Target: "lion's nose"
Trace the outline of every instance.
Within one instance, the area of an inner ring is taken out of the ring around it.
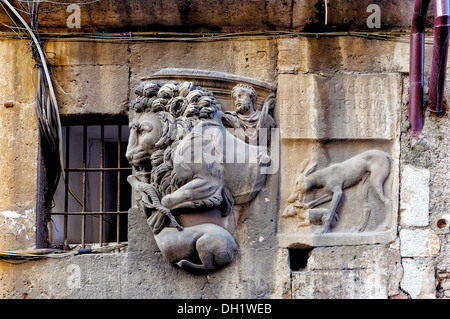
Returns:
[[[131,162],[133,158],[133,154],[128,154],[127,152],[126,157],[127,158],[129,162]]]
[[[131,164],[132,164],[134,152],[134,149],[130,149],[129,151],[128,149],[125,155],[125,156],[129,162]]]

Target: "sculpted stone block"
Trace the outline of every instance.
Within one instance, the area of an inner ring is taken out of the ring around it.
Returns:
[[[395,238],[398,209],[398,177],[399,135],[398,126],[401,97],[401,77],[392,74],[375,75],[337,74],[330,78],[309,74],[283,75],[279,85],[278,96],[280,117],[282,171],[281,176],[281,208],[278,240],[282,247],[295,248],[323,246],[389,243]]]
[[[278,93],[279,97],[281,137],[285,139],[373,139],[392,140],[397,136],[398,124],[397,108],[400,103],[401,82],[398,74],[367,75],[339,74],[330,78],[312,74],[305,74],[289,75],[280,75]]]
[[[389,204],[390,199],[386,198],[384,191],[384,185],[391,172],[392,157],[386,153],[376,150],[369,150],[341,163],[335,164],[321,170],[315,171],[317,165],[315,162],[311,168],[307,168],[306,172],[297,174],[294,188],[288,200],[291,205],[286,208],[282,215],[284,217],[288,217],[295,216],[300,209],[304,208],[309,209],[309,224],[322,224],[323,228],[318,230],[318,233],[325,233],[329,232],[338,219],[337,210],[341,202],[343,194],[343,190],[364,182],[365,190],[364,189],[365,205],[370,191],[374,192],[378,200],[383,204]],[[308,203],[304,203],[303,198],[306,194],[315,188],[323,188],[325,193],[324,195]],[[351,231],[361,232],[367,227],[370,211],[370,207],[364,207],[362,222]],[[332,201],[328,209],[315,209],[322,204]],[[384,230],[389,226],[383,223],[380,227]],[[306,224],[307,217],[303,216]]]
[[[365,73],[371,74],[378,73],[409,73],[409,61],[403,56],[409,56],[410,46],[408,41],[403,42],[378,40],[359,37],[346,37],[312,37],[282,38],[278,39],[278,47],[279,51],[278,60],[278,68],[280,73],[287,74],[304,73],[313,72],[319,74],[333,75],[337,71]],[[366,50],[368,46],[371,50]],[[430,52],[426,52],[427,56]]]
[[[348,159],[317,170],[315,164],[311,167],[297,173],[291,187],[291,192],[281,214],[281,231],[279,238],[281,245],[292,248],[307,246],[358,244],[364,244],[382,242],[388,242],[394,238],[395,234],[397,212],[395,191],[397,178],[395,177],[396,167],[391,156],[384,151],[373,149],[358,154]]]
[[[126,156],[136,170],[128,179],[134,190],[138,206],[146,218],[159,249],[168,261],[188,270],[212,270],[231,263],[238,247],[233,235],[240,216],[235,216],[234,206],[251,202],[264,186],[266,179],[265,168],[271,165],[269,130],[275,126],[272,114],[275,97],[270,85],[255,80],[215,72],[181,69],[167,69],[145,80],[136,90],[137,97],[131,104],[130,138]],[[193,79],[212,87],[212,92],[200,85]],[[227,99],[216,98],[215,90],[219,92],[218,97],[226,93]],[[221,106],[224,101],[229,111]]]

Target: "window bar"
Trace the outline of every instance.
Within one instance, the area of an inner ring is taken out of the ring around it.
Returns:
[[[72,168],[66,169],[66,171],[73,172],[99,172],[101,171],[106,172],[110,171],[115,172],[119,170],[122,171],[132,171],[132,168],[110,168],[104,167],[103,169],[99,168],[85,168],[87,169],[79,168]]]
[[[121,151],[122,129],[122,125],[118,125],[118,160],[117,169],[118,167],[117,176],[117,218],[116,216],[117,222],[116,228],[117,238],[117,244],[121,243],[120,242],[120,213],[119,213],[121,208],[120,204],[121,198],[120,194],[121,192],[121,171],[120,173],[121,165]]]
[[[64,212],[67,213],[69,210],[68,204],[69,200],[69,173],[67,170],[65,173],[65,189],[64,208]],[[70,127],[68,124],[66,127],[66,150],[66,154],[65,167],[68,168],[70,163],[69,161],[70,155],[69,157],[70,141]],[[64,239],[63,243],[65,251],[66,249],[67,251],[69,247],[68,244],[68,215],[64,214]]]
[[[100,157],[100,168],[103,169],[104,167],[104,126],[102,123],[101,127],[101,131],[100,146],[101,150],[99,151],[101,152]],[[100,199],[99,197],[100,203],[100,213],[104,212],[103,205],[103,192],[104,176],[104,172],[102,169],[100,172],[100,189],[99,193]],[[99,245],[102,246],[103,244],[103,214],[99,214]]]
[[[85,123],[83,126],[83,168],[86,169],[87,147],[87,126]],[[83,195],[82,204],[82,212],[86,212],[86,195],[87,197],[86,190],[86,172],[87,171],[83,170],[82,177],[83,181],[81,182],[83,183],[82,188],[82,197]],[[86,215],[82,215],[82,248],[86,247],[85,237],[86,239]]]
[[[57,215],[62,216],[66,215],[69,216],[80,216],[84,215],[89,216],[97,216],[101,213],[99,212],[78,212],[62,213],[55,212],[51,214],[57,216]],[[118,213],[117,211],[109,212],[102,211],[103,214],[117,215]],[[120,214],[128,214],[128,212],[120,212]]]

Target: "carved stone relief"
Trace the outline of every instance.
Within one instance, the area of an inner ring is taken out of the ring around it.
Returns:
[[[136,98],[130,105],[130,138],[126,156],[134,168],[134,173],[128,179],[134,190],[135,198],[141,211],[145,216],[159,248],[168,261],[188,270],[212,270],[232,262],[238,246],[233,236],[239,216],[235,216],[235,206],[249,203],[265,185],[266,175],[262,169],[271,164],[270,146],[266,132],[276,125],[271,114],[274,107],[274,88],[268,84],[251,79],[216,72],[180,69],[166,69],[144,80],[136,90]]]
[[[397,134],[398,126],[398,116],[396,115],[401,89],[398,84],[399,78],[398,74],[383,74],[379,75],[365,74],[337,74],[331,77],[327,77],[311,74],[286,75],[280,75],[278,94],[280,105],[280,126],[282,138],[287,139],[353,139],[357,140],[370,139],[393,140]]]
[[[280,123],[283,167],[281,186],[281,207],[278,239],[281,247],[294,248],[322,246],[388,243],[395,238],[397,222],[399,134],[398,129],[401,89],[401,79],[395,75],[337,75],[327,78],[316,75],[282,75],[279,83]]]
[[[303,172],[296,174],[292,192],[288,200],[289,204],[281,215],[285,218],[293,217],[297,215],[303,220],[300,226],[316,225],[320,226],[314,233],[321,234],[329,233],[339,219],[338,208],[343,199],[344,191],[361,183],[363,200],[358,223],[348,231],[353,232],[362,232],[366,229],[372,208],[370,204],[375,204],[375,209],[385,212],[390,208],[391,200],[385,195],[384,186],[391,172],[392,157],[386,153],[378,150],[370,150],[355,156],[341,163],[334,164],[320,170],[316,170],[318,163],[314,163],[311,167],[305,166]],[[305,202],[306,195],[314,189],[322,189],[324,194],[309,202]],[[384,231],[389,228],[388,219],[386,215],[383,222],[377,226],[376,230]],[[325,203],[330,203],[328,208],[319,208]],[[369,202],[370,197],[377,200]]]

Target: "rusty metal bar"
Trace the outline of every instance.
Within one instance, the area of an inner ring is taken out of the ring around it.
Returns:
[[[101,213],[105,215],[125,214],[129,214],[128,213],[127,211],[116,212],[118,211],[115,211],[111,212],[55,212],[53,213],[52,211],[52,215],[58,216],[56,215],[65,216],[63,215],[72,216],[80,216],[84,215],[89,216],[97,216]]]
[[[82,171],[91,172],[105,172],[112,171],[110,172],[123,171],[132,171],[132,168],[109,168],[103,167],[105,168],[85,168],[87,169],[81,168],[71,168],[64,170],[67,172],[84,172]]]
[[[87,160],[86,162],[87,154],[87,126],[85,123],[83,126],[83,168],[85,169],[87,166]],[[86,212],[86,186],[87,180],[86,171],[83,171],[82,176],[82,209],[82,213]],[[85,248],[86,244],[86,215],[82,215],[82,248]]]
[[[69,176],[70,176],[69,172],[66,172],[65,177],[65,190],[64,195],[65,193],[64,204],[64,211],[65,213],[69,211]],[[66,127],[66,142],[65,140],[66,153],[65,166],[69,168],[70,162],[69,150],[70,148],[70,125],[69,125],[67,126]],[[64,249],[68,249],[68,218],[67,214],[64,214],[64,226],[63,243]]]
[[[116,208],[117,212],[120,212],[121,194],[121,170],[120,172],[121,166],[121,151],[122,129],[122,125],[118,125],[118,146],[117,162],[118,160],[117,168],[119,169],[117,172],[117,206]],[[116,229],[117,243],[120,243],[120,214],[117,214],[116,217],[117,222],[116,225]]]
[[[101,125],[100,150],[101,154],[100,155],[100,168],[103,169],[104,167],[104,125]],[[100,199],[99,197],[100,205],[100,213],[104,212],[103,211],[103,195],[104,173],[101,169],[100,174],[100,188],[99,193]],[[103,216],[101,213],[99,216],[99,245],[102,246],[103,244]]]

